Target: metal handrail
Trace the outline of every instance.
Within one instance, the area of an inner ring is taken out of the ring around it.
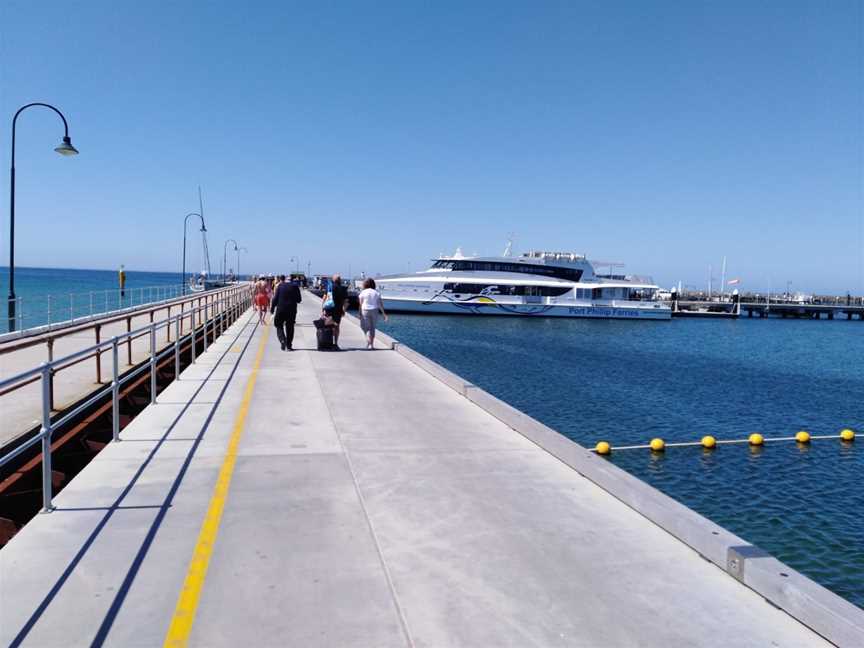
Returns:
[[[4,345],[14,340],[18,340],[20,344],[25,346],[38,343],[45,337],[56,331],[58,337],[82,330],[81,324],[84,324],[83,328],[89,328],[88,324],[96,326],[121,320],[132,314],[144,313],[162,309],[165,305],[183,304],[206,298],[227,290],[232,290],[244,287],[240,285],[224,289],[216,289],[204,292],[176,296],[160,301],[134,305],[61,322],[55,322],[9,332],[0,332],[0,344]],[[0,346],[0,353],[8,352],[10,347]]]
[[[42,343],[49,339],[54,339],[69,335],[85,330],[127,319],[133,316],[155,312],[166,307],[191,303],[230,291],[241,289],[241,285],[227,289],[216,290],[170,299],[165,301],[117,310],[95,316],[93,321],[89,321],[82,324],[74,325],[70,322],[62,329],[49,331],[46,326],[44,331],[38,332],[42,327],[36,327],[28,330],[29,336],[25,337],[20,335],[0,334],[0,355],[17,349]]]
[[[7,321],[7,331],[0,331],[0,334],[22,336],[35,329],[43,328],[50,330],[55,327],[82,320],[90,320],[101,315],[146,305],[167,301],[187,294],[187,287],[183,284],[163,284],[157,285],[123,288],[114,288],[86,291],[77,291],[65,293],[46,293],[26,297],[20,296],[16,297],[16,317],[15,326],[11,326],[12,322]],[[68,319],[52,320],[52,313],[68,313]],[[36,321],[28,325],[27,319]],[[31,309],[27,315],[27,305]]]
[[[53,484],[51,480],[52,438],[53,431],[67,423],[110,393],[112,398],[112,439],[119,442],[119,392],[121,386],[146,370],[150,370],[150,385],[151,403],[156,403],[156,373],[158,360],[173,353],[175,360],[175,381],[180,379],[180,348],[187,340],[191,342],[191,362],[196,363],[196,347],[198,331],[193,322],[188,333],[181,335],[181,320],[204,311],[202,327],[205,351],[207,347],[207,336],[211,329],[214,340],[218,329],[220,336],[231,322],[236,321],[251,304],[251,294],[245,285],[218,292],[218,299],[131,331],[116,336],[60,358],[44,362],[39,366],[0,381],[0,389],[23,382],[28,385],[34,376],[40,376],[42,384],[42,425],[39,433],[0,457],[0,468],[38,443],[42,442],[42,472],[43,512],[52,511]],[[51,421],[51,379],[54,372],[78,358],[102,353],[105,347],[111,348],[112,357],[112,381],[108,386],[99,390],[55,421]],[[150,336],[150,360],[122,376],[119,371],[119,345],[133,340],[148,332]],[[176,332],[174,339],[161,351],[157,351],[156,332],[163,327],[170,333],[172,322]]]
[[[116,336],[120,344],[137,338],[150,331],[155,326],[157,330],[180,318],[185,319],[193,315],[212,308],[223,301],[222,297],[213,303],[209,303],[186,310],[158,321]],[[83,357],[89,357],[111,346],[111,338],[80,350],[78,350],[60,358],[47,362],[48,366],[56,371],[74,363],[70,362]],[[41,367],[37,367],[0,381],[0,391],[10,384],[37,374],[41,371]],[[6,353],[44,342],[48,339],[52,340],[73,333],[65,332],[36,340],[29,344],[18,344],[8,348],[0,348],[0,354]],[[209,295],[221,295],[227,292],[233,296],[236,291],[242,291],[244,287],[237,287]],[[116,322],[127,318],[127,315],[122,317],[101,320],[100,325]],[[161,307],[148,310],[142,310],[138,314],[145,314],[163,309]],[[77,329],[73,332],[81,331]],[[192,299],[186,301],[195,301]]]

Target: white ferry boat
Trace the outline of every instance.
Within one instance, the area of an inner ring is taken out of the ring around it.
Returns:
[[[671,306],[655,298],[659,289],[650,278],[596,273],[593,264],[583,256],[572,253],[536,251],[525,253],[518,257],[510,256],[507,250],[502,257],[465,257],[458,249],[453,256],[441,256],[425,271],[404,275],[390,275],[375,279],[383,298],[385,309],[397,312],[599,318],[667,320],[671,318]]]

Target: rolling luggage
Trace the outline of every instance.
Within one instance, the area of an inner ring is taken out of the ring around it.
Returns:
[[[331,350],[334,348],[333,327],[325,325],[323,318],[314,321],[317,337],[317,350]]]

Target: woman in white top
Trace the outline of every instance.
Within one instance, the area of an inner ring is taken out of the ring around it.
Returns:
[[[376,330],[376,326],[379,312],[386,322],[388,318],[383,307],[383,301],[381,295],[376,289],[375,281],[368,277],[363,284],[363,289],[359,294],[358,298],[360,307],[361,325],[362,330],[366,333],[367,341],[367,349],[373,349]]]

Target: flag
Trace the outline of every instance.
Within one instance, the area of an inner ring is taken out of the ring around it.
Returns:
[[[729,280],[727,283],[727,285],[737,285],[741,283],[741,280],[737,278],[735,279]]]

